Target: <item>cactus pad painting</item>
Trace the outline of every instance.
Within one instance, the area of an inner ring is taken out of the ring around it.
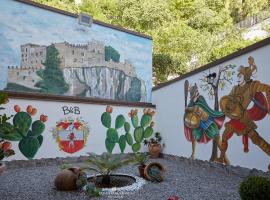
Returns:
[[[106,134],[105,145],[108,152],[112,153],[113,149],[117,143],[122,153],[124,152],[127,145],[131,146],[133,152],[138,152],[141,148],[142,143],[144,139],[151,137],[153,133],[154,122],[151,120],[155,113],[153,110],[145,108],[141,117],[139,118],[137,109],[132,109],[128,114],[131,122],[127,121],[122,113],[116,117],[115,122],[112,122],[112,118],[111,113],[113,112],[113,108],[111,106],[107,106],[106,110],[101,116],[101,122],[103,126],[107,129]]]
[[[152,42],[150,39],[114,29],[109,27],[93,23],[91,27],[79,24],[76,18],[33,6],[17,1],[0,1],[0,40],[1,44],[0,55],[0,90],[54,94],[71,96],[90,97],[137,102],[151,102],[152,74]]]
[[[67,153],[72,154],[79,151],[84,148],[85,145],[89,134],[89,129],[86,123],[82,120],[78,118],[74,119],[70,117],[58,121],[56,124],[56,127],[52,129],[53,136],[60,149],[61,150]]]
[[[34,115],[36,115],[37,109],[30,105],[27,106],[26,111],[22,111],[19,105],[14,105],[14,109],[16,113],[13,117],[13,124],[7,121],[1,122],[0,129],[0,138],[10,141],[14,141],[19,142],[18,145],[20,151],[25,157],[29,159],[33,159],[41,146],[43,141],[42,133],[44,132],[45,128],[45,123],[49,118],[45,115],[40,115],[40,118],[34,121]]]

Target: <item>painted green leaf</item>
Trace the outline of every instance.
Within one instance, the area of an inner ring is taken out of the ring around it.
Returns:
[[[43,142],[43,136],[41,135],[40,134],[37,138],[41,147],[42,144]]]
[[[101,121],[104,126],[108,128],[112,127],[111,126],[111,117],[110,113],[106,112],[104,112],[101,117]]]
[[[19,148],[21,152],[26,158],[31,159],[34,157],[38,150],[40,146],[39,140],[37,138],[30,136],[32,137],[27,137],[23,139],[19,142]]]
[[[26,137],[27,134],[29,129],[30,129],[30,127],[32,123],[32,118],[28,113],[24,112],[20,112],[16,113],[16,114],[13,119],[13,123],[16,128],[22,135]]]
[[[115,142],[111,142],[107,137],[105,141],[105,147],[106,145],[107,152],[112,153],[113,150],[116,143]]]
[[[129,145],[133,145],[133,138],[131,134],[130,133],[126,133],[126,140]]]
[[[11,141],[20,141],[22,139],[22,135],[15,129],[13,125],[7,122],[0,124],[0,138]]]
[[[128,133],[130,130],[130,124],[127,122],[125,122],[124,127],[126,133]]]
[[[134,152],[138,152],[140,150],[141,146],[141,144],[139,143],[134,143],[132,146],[133,153]]]
[[[135,115],[131,117],[131,121],[134,128],[136,128],[138,125],[138,115]]]
[[[153,134],[153,128],[149,127],[147,127],[144,132],[144,138],[148,138],[152,136],[151,135]]]
[[[134,131],[134,137],[135,141],[139,143],[142,142],[143,138],[143,134],[144,130],[142,127],[137,127]]]
[[[144,114],[141,119],[141,126],[144,127],[148,126],[150,123],[152,119],[151,115],[147,114]]]
[[[118,135],[118,133],[116,129],[110,128],[107,130],[107,138],[112,142],[117,143],[119,138]]]
[[[35,120],[37,121],[33,122],[32,127],[32,135],[34,136],[38,136],[42,134],[45,129],[45,127],[44,123],[39,120]]]
[[[126,145],[126,139],[125,135],[121,135],[119,139],[119,146],[122,154],[124,152]]]
[[[115,128],[118,129],[124,126],[125,122],[125,119],[123,115],[118,115],[115,122]]]

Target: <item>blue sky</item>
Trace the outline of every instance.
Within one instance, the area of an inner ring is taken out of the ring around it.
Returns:
[[[95,24],[90,27],[79,25],[76,18],[70,17],[21,3],[11,0],[1,0],[0,3],[0,89],[4,88],[6,84],[7,70],[7,66],[12,65],[20,65],[20,45],[27,43],[34,43],[42,45],[48,45],[53,43],[66,41],[70,43],[86,43],[87,41],[96,40],[102,41],[106,45],[110,45],[116,49],[121,55],[121,62],[125,59],[132,63],[139,78],[145,81],[147,89],[148,101],[151,102],[152,74],[152,41],[148,39],[143,38]]]

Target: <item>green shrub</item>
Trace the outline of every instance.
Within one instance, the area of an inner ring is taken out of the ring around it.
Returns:
[[[265,177],[250,176],[252,177],[248,177],[242,181],[241,185],[240,183],[239,193],[242,200],[270,200],[270,179]]]

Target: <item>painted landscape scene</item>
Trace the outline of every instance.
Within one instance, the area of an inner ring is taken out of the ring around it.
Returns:
[[[0,40],[5,42],[0,44],[1,48],[0,55],[0,66],[1,76],[0,89],[3,90],[23,92],[46,93],[50,94],[98,98],[136,102],[151,102],[152,74],[152,41],[147,39],[136,36],[110,28],[94,24],[90,27],[84,26],[79,24],[76,18],[70,17],[44,10],[34,9],[28,5],[24,5],[18,8],[18,2],[13,2],[0,8],[0,17],[7,20],[0,22]],[[7,19],[13,15],[17,15],[18,23],[22,25],[19,27],[14,24],[9,24]],[[13,7],[9,6],[14,3]]]

